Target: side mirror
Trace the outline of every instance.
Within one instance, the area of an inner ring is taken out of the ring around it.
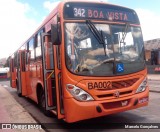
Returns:
[[[59,22],[58,24],[54,24],[54,26],[52,23],[51,28],[51,40],[54,45],[60,45],[61,43],[61,30]]]

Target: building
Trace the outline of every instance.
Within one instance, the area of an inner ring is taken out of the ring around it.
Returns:
[[[160,64],[160,37],[159,39],[155,39],[146,41],[144,42],[145,52],[146,60],[147,64],[157,64],[155,65]]]
[[[0,67],[4,67],[4,65],[5,65],[7,60],[5,59],[7,58],[3,58],[1,59],[0,60]]]

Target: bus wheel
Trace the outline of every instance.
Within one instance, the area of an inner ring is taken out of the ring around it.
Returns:
[[[20,93],[17,94],[19,95],[17,96],[22,97],[22,94]]]
[[[39,104],[41,111],[45,114],[43,115],[50,116],[51,114],[52,113],[48,110],[46,110],[45,105],[46,105],[44,92],[42,90],[41,95],[39,100]]]

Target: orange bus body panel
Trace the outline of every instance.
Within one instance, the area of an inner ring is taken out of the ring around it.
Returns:
[[[15,88],[17,88],[16,80],[17,76],[16,68],[14,68],[14,72],[11,72],[11,78],[12,76],[11,84],[12,86],[10,87]]]
[[[26,85],[27,81],[26,83],[26,72],[21,72],[21,79],[22,93],[23,97],[24,96],[28,95],[28,93]]]
[[[11,87],[14,88],[18,87],[16,85],[16,79],[12,79],[11,83]],[[14,78],[17,76],[13,73],[10,73],[13,75],[10,75]]]

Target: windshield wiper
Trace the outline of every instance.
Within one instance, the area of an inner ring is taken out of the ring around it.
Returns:
[[[95,26],[90,20],[86,20],[86,23],[88,27],[93,34],[95,38],[96,38],[99,43],[99,44],[103,44],[104,52],[106,57],[106,47],[105,42],[103,36],[103,32],[101,29],[100,33],[97,28]]]

